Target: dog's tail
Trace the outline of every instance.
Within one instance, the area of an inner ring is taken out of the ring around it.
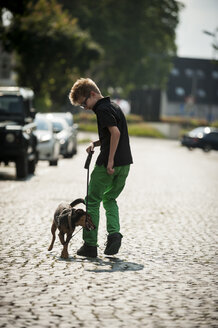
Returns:
[[[85,203],[84,199],[80,198],[79,198],[75,200],[71,203],[70,204],[71,207],[73,207],[81,203],[85,205]]]

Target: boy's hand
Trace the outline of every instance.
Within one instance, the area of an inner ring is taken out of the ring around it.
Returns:
[[[86,150],[87,153],[91,153],[89,152],[94,151],[94,144],[92,141],[89,146]]]
[[[114,167],[114,161],[109,161],[107,167],[107,172],[109,175],[113,175],[114,174],[114,170],[113,165]]]

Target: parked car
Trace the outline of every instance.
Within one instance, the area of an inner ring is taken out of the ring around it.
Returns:
[[[37,139],[33,132],[36,127],[33,121],[36,113],[32,107],[32,103],[34,96],[32,89],[17,87],[4,87],[0,87],[0,158],[0,162],[7,164],[10,162],[15,162],[16,166],[16,174],[17,178],[25,178],[29,173],[33,175],[37,161]]]
[[[77,130],[73,131],[72,129],[67,122],[63,117],[57,117],[59,116],[55,114],[57,113],[47,113],[49,114],[45,114],[46,118],[50,120],[53,126],[53,130],[60,142],[61,148],[60,147],[60,152],[65,158],[69,158],[73,156],[77,151]]]
[[[200,148],[207,152],[213,149],[214,150],[218,150],[218,129],[211,127],[199,127],[195,129],[184,135],[181,139],[181,143],[182,145],[187,147],[191,150],[194,148]]]
[[[73,114],[69,112],[53,112],[52,115],[56,117],[63,118],[64,118],[70,127],[73,127],[73,125],[77,126],[74,124],[73,115]]]
[[[73,155],[77,153],[77,140],[78,128],[78,124],[75,124],[73,118],[73,114],[69,112],[52,112],[54,113],[50,113],[49,116],[55,118],[62,118],[65,120],[69,127],[72,134],[73,145],[73,149],[72,154]],[[71,157],[70,155],[69,157]]]
[[[58,161],[60,153],[60,143],[58,139],[54,133],[53,132],[53,127],[51,122],[42,115],[38,114],[37,114],[35,119],[36,129],[35,133],[38,141],[37,149],[38,153],[38,159],[41,160],[47,160],[51,166],[56,166],[58,163]]]

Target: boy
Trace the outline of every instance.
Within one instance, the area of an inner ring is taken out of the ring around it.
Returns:
[[[96,147],[100,146],[100,153],[97,159],[96,164],[92,173],[89,186],[88,210],[97,229],[90,231],[83,230],[83,237],[84,243],[82,247],[77,251],[77,255],[88,257],[97,257],[97,240],[99,221],[99,211],[101,200],[106,211],[108,239],[104,254],[109,255],[117,254],[121,245],[122,234],[120,233],[119,214],[116,199],[124,188],[125,182],[129,172],[130,165],[132,162],[132,157],[129,143],[129,139],[126,121],[125,117],[118,105],[111,102],[109,97],[103,97],[97,85],[90,78],[81,78],[75,82],[70,92],[69,98],[72,104],[78,104],[86,109],[93,110],[97,117],[99,140],[92,142],[86,150],[88,153]]]

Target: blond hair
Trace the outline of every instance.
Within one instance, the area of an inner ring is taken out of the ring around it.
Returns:
[[[79,100],[79,99],[88,97],[89,96],[91,91],[93,91],[99,94],[101,94],[101,93],[94,81],[89,78],[79,78],[74,84],[70,92],[69,97],[70,100],[73,105],[77,105]]]

